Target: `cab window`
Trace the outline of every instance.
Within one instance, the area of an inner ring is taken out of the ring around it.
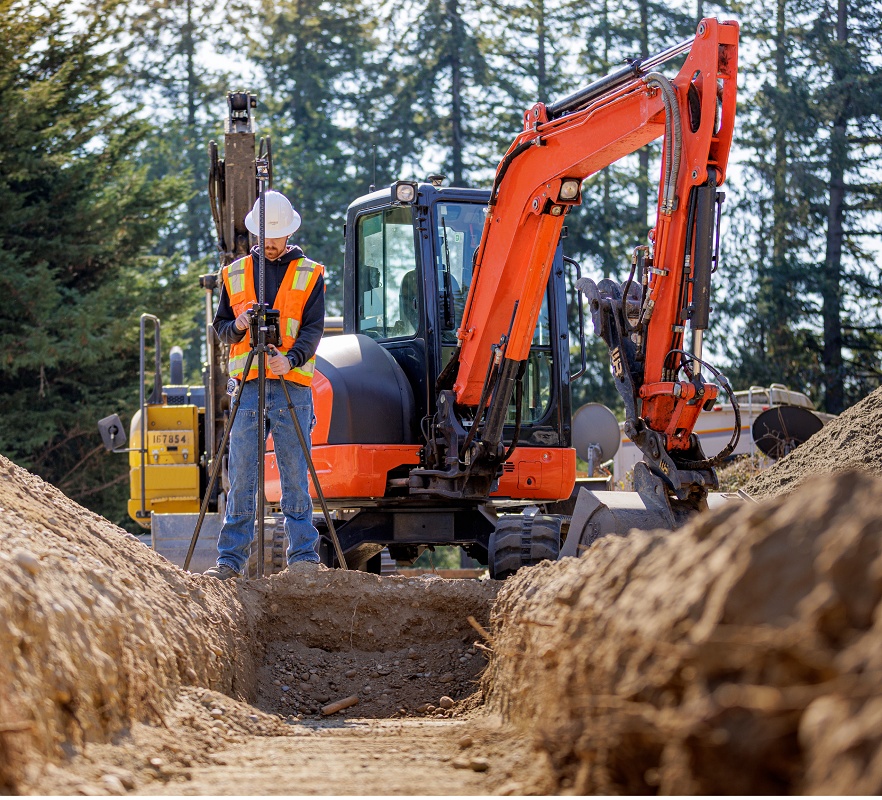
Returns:
[[[460,325],[472,278],[473,257],[482,237],[485,217],[484,206],[476,203],[449,202],[435,204],[435,265],[439,295],[439,317],[442,341],[442,366],[450,359],[456,345],[456,332]],[[551,398],[552,366],[548,295],[546,291],[541,307],[524,376],[521,415],[522,425],[534,424],[547,415]],[[507,413],[506,424],[514,424],[517,418],[514,399]]]
[[[407,207],[397,207],[362,216],[358,221],[357,292],[358,332],[380,339],[408,337],[415,335],[419,328],[420,314],[419,286],[411,209]]]

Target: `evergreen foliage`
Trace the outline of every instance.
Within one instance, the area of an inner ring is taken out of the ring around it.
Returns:
[[[394,43],[397,56],[388,63],[397,72],[393,83],[394,99],[388,111],[411,128],[412,156],[430,150],[433,154],[432,161],[440,161],[440,170],[454,186],[474,186],[474,172],[491,163],[495,166],[502,153],[493,156],[480,147],[487,142],[486,131],[493,115],[485,101],[489,82],[489,72],[473,6],[468,0],[443,0],[439,2],[412,0],[404,5],[390,7],[386,36]],[[494,131],[497,127],[495,120],[490,125]],[[422,180],[426,175],[416,174]]]
[[[112,26],[123,68],[117,72],[117,90],[131,105],[144,107],[160,135],[150,136],[140,154],[140,159],[149,169],[149,177],[180,176],[189,188],[185,202],[170,220],[155,250],[164,254],[183,253],[192,263],[215,251],[215,233],[205,193],[208,160],[206,143],[222,134],[225,95],[228,90],[247,89],[226,70],[207,66],[206,57],[223,50],[228,44],[221,33],[232,29],[211,0],[145,0],[136,4],[113,0],[107,0],[104,16]]]
[[[177,180],[152,181],[133,158],[151,133],[132,113],[117,111],[106,88],[111,77],[106,56],[98,55],[106,34],[98,19],[86,26],[73,26],[71,7],[62,0],[37,6],[15,0],[1,0],[0,36],[7,46],[0,70],[0,100],[6,116],[0,134],[0,291],[5,301],[0,312],[0,402],[3,412],[0,452],[45,478],[73,498],[119,521],[124,513],[128,474],[124,459],[106,458],[95,428],[97,419],[135,404],[138,393],[137,317],[144,309],[169,311],[163,292],[177,289],[170,264],[145,255],[185,189]]]
[[[190,381],[197,381],[203,296],[194,276],[215,266],[214,236],[205,189],[208,139],[220,137],[227,90],[255,90],[259,134],[272,134],[276,188],[289,195],[305,221],[295,238],[310,256],[327,264],[328,311],[342,310],[343,221],[348,204],[374,186],[443,171],[451,185],[489,186],[494,171],[532,103],[555,101],[621,65],[693,34],[697,17],[718,13],[700,0],[672,7],[656,0],[455,0],[370,3],[365,0],[233,0],[222,7],[207,0],[106,0],[91,12],[70,0],[0,0],[0,31],[7,49],[0,70],[0,98],[7,116],[0,137],[0,237],[3,243],[0,288],[8,299],[0,316],[0,451],[112,518],[123,517],[127,464],[103,455],[93,423],[108,413],[134,408],[137,396],[137,317],[144,310],[162,317],[166,341],[187,346]],[[783,382],[840,411],[877,386],[882,374],[882,282],[878,266],[882,247],[882,1],[743,0],[733,9],[742,21],[737,138],[727,181],[723,249],[708,349],[727,358],[734,387]],[[659,149],[654,144],[586,180],[582,207],[568,217],[565,249],[590,277],[625,278],[630,253],[653,225]],[[594,399],[618,407],[602,346],[588,323],[589,374],[574,386],[574,405]]]
[[[366,106],[362,88],[372,82],[369,74],[375,24],[364,0],[334,0],[316,4],[300,0],[263,1],[255,10],[255,25],[248,28],[249,52],[260,72],[262,106],[266,114],[266,128],[272,135],[274,158],[274,187],[288,196],[302,215],[303,225],[294,238],[310,257],[325,264],[328,308],[342,314],[342,287],[343,225],[348,202],[367,191],[371,148],[359,129]]]
[[[738,203],[728,214],[731,224],[726,258],[728,278],[720,295],[715,339],[730,357],[735,385],[784,383],[809,393],[832,413],[840,412],[880,384],[880,337],[879,225],[880,111],[880,3],[876,0],[851,10],[844,1],[835,7],[823,2],[801,3],[779,0],[772,8],[752,3],[743,7],[744,17],[753,21],[744,30],[744,39],[757,49],[757,57],[741,61],[746,88],[740,108],[741,130],[740,144],[749,154],[735,192]]]

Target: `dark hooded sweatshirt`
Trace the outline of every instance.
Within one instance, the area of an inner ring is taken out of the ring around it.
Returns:
[[[324,278],[320,275],[304,307],[303,315],[295,343],[287,355],[292,368],[302,367],[315,353],[324,330]],[[274,308],[277,294],[290,262],[305,256],[300,246],[289,246],[286,252],[275,261],[266,260],[265,265],[265,296],[270,308]],[[214,318],[213,327],[222,342],[229,345],[239,342],[248,335],[248,331],[237,331],[234,324],[236,316],[231,306],[225,283],[221,280],[221,294],[219,304]],[[255,291],[259,291],[257,271],[259,262],[259,250],[256,245],[251,251],[253,259]]]

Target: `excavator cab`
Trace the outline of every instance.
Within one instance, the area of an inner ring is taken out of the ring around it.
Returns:
[[[313,453],[328,504],[338,512],[337,532],[350,565],[369,569],[385,546],[396,561],[411,561],[427,546],[456,545],[486,564],[499,521],[526,508],[570,498],[575,480],[575,451],[571,448],[567,300],[563,256],[558,247],[524,372],[523,389],[506,413],[502,445],[511,452],[486,494],[478,498],[427,490],[414,474],[431,468],[432,420],[439,408],[438,380],[457,350],[466,299],[473,282],[473,259],[482,235],[489,192],[402,181],[358,199],[348,208],[346,228],[343,335],[323,339],[318,351],[316,376],[313,385],[317,422],[313,435]],[[460,415],[467,429],[473,424],[467,408]],[[542,557],[556,557],[554,547],[540,550]],[[273,502],[275,489],[268,483],[267,499]]]
[[[471,287],[473,258],[482,236],[489,192],[401,182],[388,189],[359,198],[348,209],[344,278],[345,284],[344,332],[371,337],[392,356],[403,372],[413,390],[417,431],[423,419],[436,413],[435,382],[455,351],[466,298]],[[569,341],[567,322],[567,297],[562,254],[559,248],[544,297],[525,372],[518,445],[525,448],[570,446]],[[516,408],[513,400],[508,411],[505,443],[509,446],[515,431]],[[521,488],[539,490],[541,478],[528,475]],[[397,199],[398,187],[403,184],[412,190],[412,201]],[[549,485],[544,488],[557,499],[563,489]],[[505,490],[512,499],[519,499],[516,485]],[[506,466],[509,471],[517,469],[515,463]]]

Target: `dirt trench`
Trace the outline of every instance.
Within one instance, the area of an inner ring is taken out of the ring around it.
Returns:
[[[259,581],[223,583],[182,572],[120,530],[0,456],[0,790],[44,794],[197,794],[870,793],[882,793],[882,481],[857,472],[828,477],[762,504],[734,504],[675,533],[640,533],[598,540],[583,556],[524,570],[504,584],[335,572],[288,573]],[[319,711],[327,702],[357,695],[359,703],[326,718]]]
[[[82,508],[45,483],[0,456],[0,789],[7,792],[80,794],[159,793],[298,793],[296,786],[259,766],[272,750],[285,762],[308,764],[297,779],[320,793],[361,793],[368,773],[406,793],[474,793],[486,779],[484,765],[460,746],[462,721],[476,702],[480,674],[486,663],[479,635],[468,619],[485,626],[498,585],[488,582],[377,576],[354,572],[294,572],[259,581],[221,582],[180,570],[111,523]],[[400,752],[425,750],[418,760],[436,767],[414,786],[402,779]],[[222,753],[241,748],[236,781],[224,784]],[[354,753],[331,768],[319,752],[337,744]],[[356,695],[359,702],[327,718],[320,712],[328,703]],[[359,768],[359,748],[371,759]]]

